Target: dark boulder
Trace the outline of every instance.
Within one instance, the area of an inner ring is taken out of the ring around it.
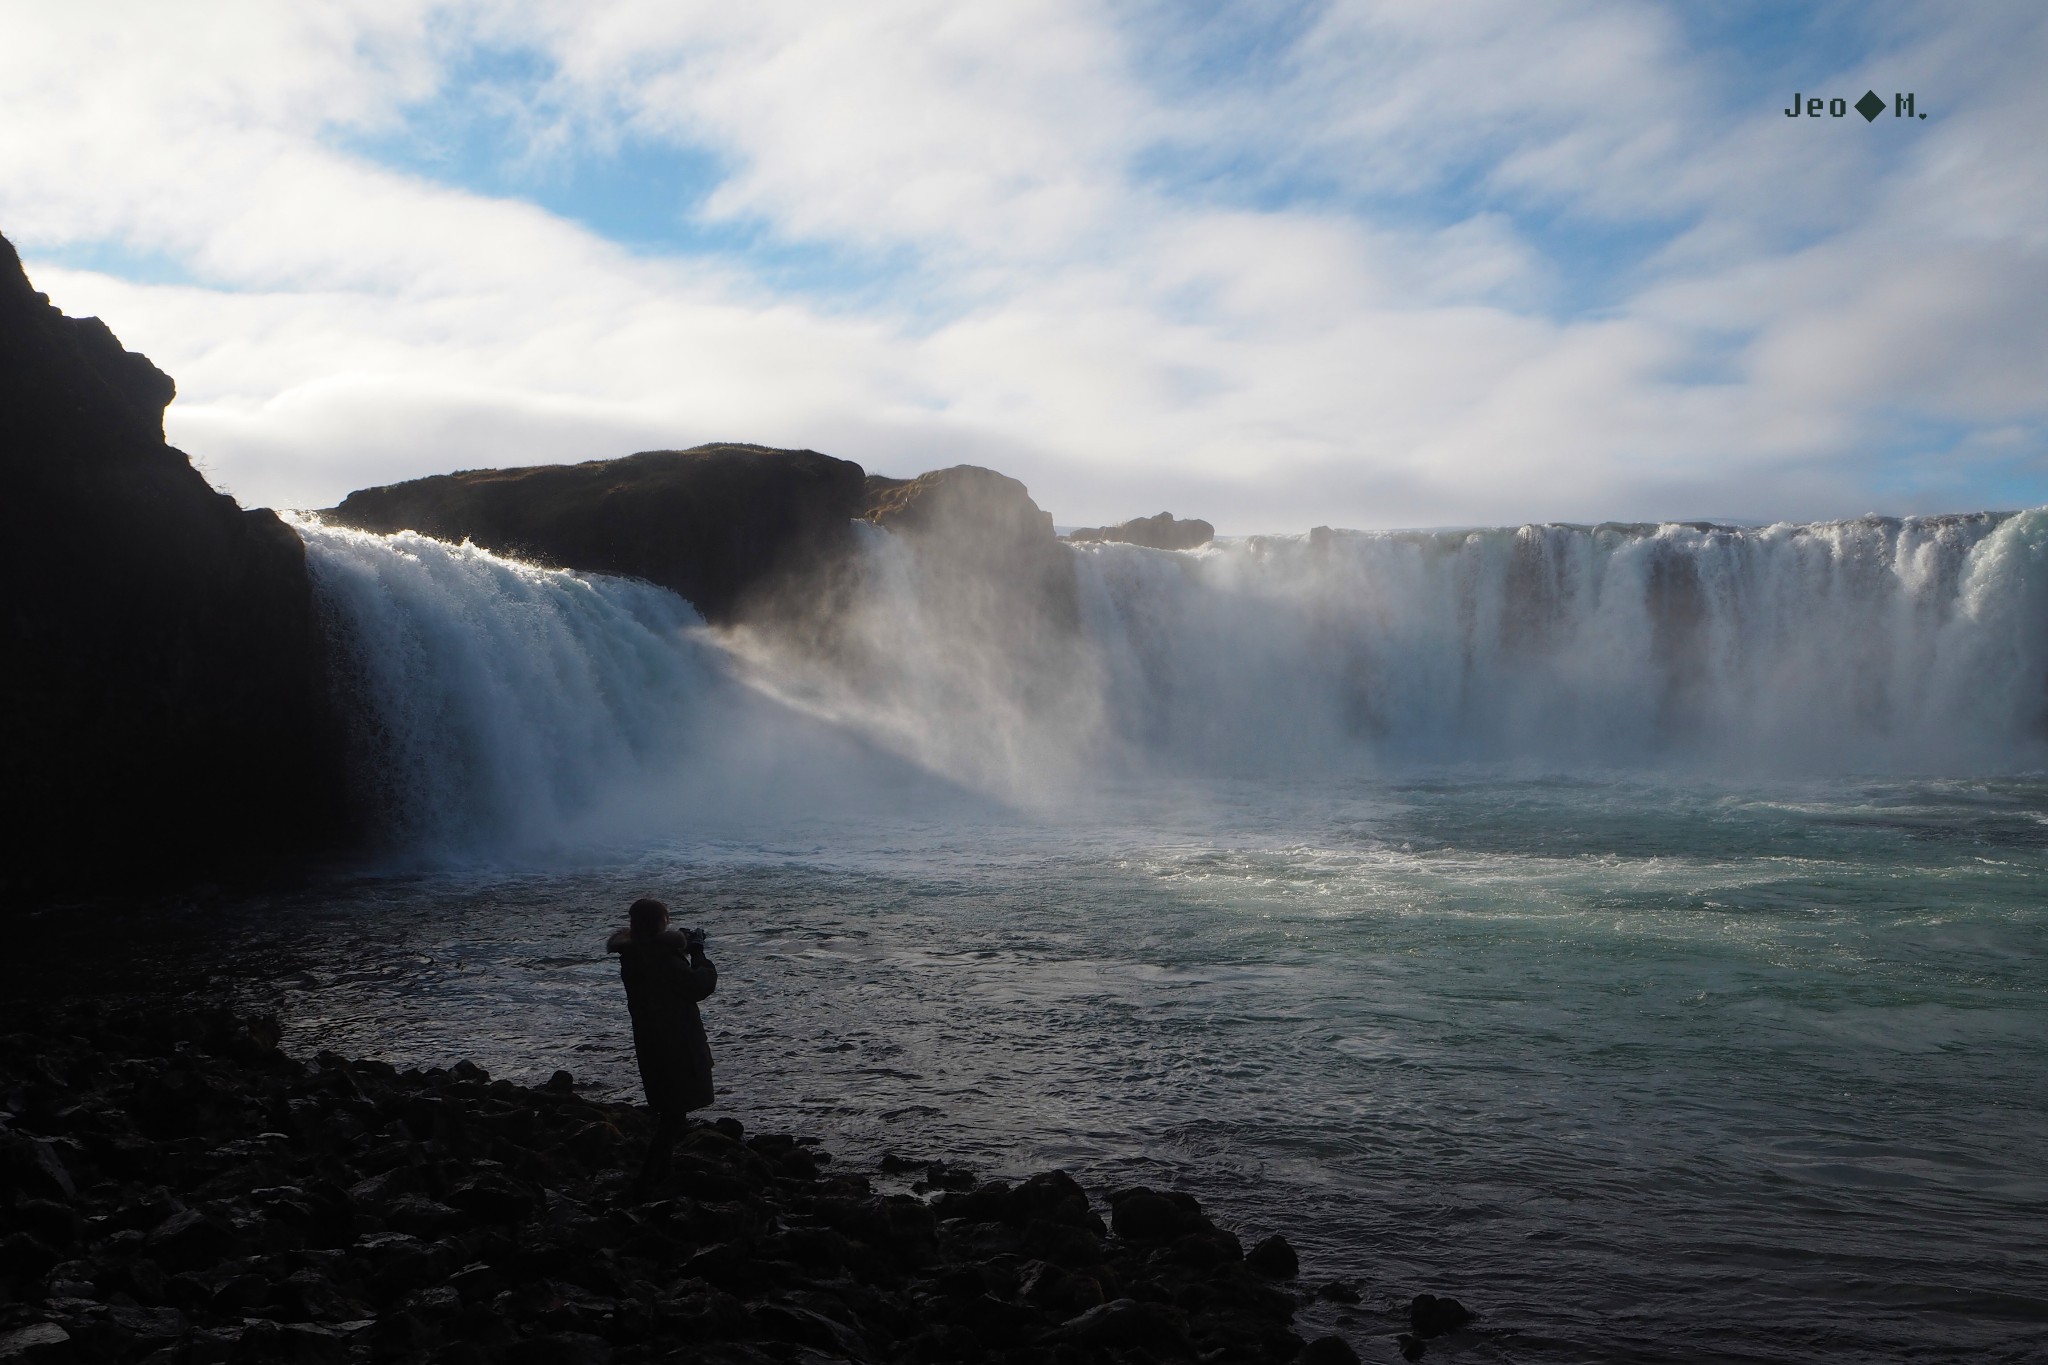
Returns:
[[[1411,1328],[1417,1336],[1426,1339],[1454,1332],[1473,1320],[1474,1314],[1456,1299],[1425,1294],[1417,1294],[1411,1301],[1409,1313]]]
[[[0,1360],[42,1361],[64,1359],[71,1340],[70,1334],[54,1322],[43,1321],[0,1332]]]
[[[1258,1273],[1272,1279],[1291,1279],[1298,1273],[1299,1265],[1297,1254],[1285,1237],[1274,1233],[1253,1246],[1245,1255],[1245,1264]]]
[[[344,843],[350,830],[339,727],[325,687],[322,647],[302,541],[270,510],[244,511],[164,441],[162,417],[176,386],[143,356],[125,350],[101,320],[68,318],[31,287],[12,246],[0,239],[0,562],[11,591],[0,625],[0,652],[10,663],[0,689],[0,788],[9,794],[11,856],[0,870],[0,898],[12,903],[84,898],[283,870]]]
[[[1297,1365],[1359,1365],[1359,1357],[1356,1352],[1344,1338],[1334,1335],[1327,1335],[1308,1342],[1297,1359]]]
[[[1214,538],[1214,527],[1201,519],[1177,519],[1164,510],[1155,516],[1134,518],[1114,526],[1082,528],[1069,532],[1065,538],[1071,543],[1126,543],[1162,550],[1188,550],[1208,544]]]
[[[61,1199],[68,1200],[76,1197],[76,1186],[66,1166],[50,1142],[0,1130],[0,1191],[23,1197]]]
[[[240,1241],[232,1228],[219,1218],[201,1210],[188,1208],[172,1214],[148,1234],[144,1244],[151,1257],[167,1268],[178,1270],[212,1264],[241,1250]]]
[[[851,543],[851,522],[863,512],[863,472],[857,464],[808,450],[784,450],[738,443],[720,443],[575,464],[467,471],[359,490],[323,514],[330,522],[381,533],[410,530],[447,541],[469,540],[494,552],[571,569],[641,578],[677,592],[713,622],[727,622],[817,567],[843,555]]]
[[[1167,1241],[1197,1230],[1198,1222],[1181,1203],[1146,1187],[1131,1187],[1114,1191],[1109,1195],[1112,1208],[1111,1226],[1118,1237],[1140,1242]]]
[[[31,1280],[41,1278],[59,1263],[60,1253],[32,1234],[24,1231],[12,1231],[0,1236],[0,1279]]]
[[[1186,1315],[1171,1306],[1124,1298],[1111,1301],[1090,1309],[1061,1325],[1054,1334],[1061,1339],[1099,1347],[1135,1347],[1184,1353],[1187,1342]]]

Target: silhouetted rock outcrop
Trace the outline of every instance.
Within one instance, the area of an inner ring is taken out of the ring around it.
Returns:
[[[323,515],[335,523],[382,533],[410,529],[442,540],[472,542],[496,552],[567,568],[642,578],[676,591],[711,621],[730,621],[752,598],[844,553],[851,544],[850,524],[863,509],[863,472],[857,464],[811,451],[722,443],[575,464],[458,472],[357,491]]]
[[[0,554],[9,589],[0,648],[8,662],[0,690],[0,786],[9,801],[9,851],[0,883],[15,901],[158,888],[296,861],[338,840],[346,814],[337,735],[321,680],[318,636],[302,541],[269,510],[244,511],[163,440],[162,416],[176,386],[144,356],[126,351],[98,318],[69,319],[30,286],[12,246],[0,238]]]
[[[1209,543],[1214,538],[1214,527],[1201,519],[1178,519],[1163,511],[1155,516],[1135,518],[1111,527],[1078,528],[1064,537],[1072,543],[1128,543],[1156,549],[1175,550],[1193,549]]]

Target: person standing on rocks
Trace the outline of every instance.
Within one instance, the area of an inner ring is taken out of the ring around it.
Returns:
[[[708,1106],[713,1101],[712,1058],[697,1003],[715,991],[718,971],[706,955],[703,933],[670,929],[667,905],[657,899],[641,898],[629,908],[629,925],[612,933],[605,948],[618,955],[631,1018],[636,1058],[648,1103],[657,1115],[657,1128],[634,1188],[646,1193],[667,1173],[675,1146],[686,1127],[688,1111]]]

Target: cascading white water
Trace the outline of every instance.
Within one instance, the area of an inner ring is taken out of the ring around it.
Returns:
[[[697,704],[715,687],[716,656],[700,642],[701,618],[676,595],[638,582],[540,569],[410,533],[381,537],[301,519],[294,524],[308,545],[309,565],[343,664],[343,687],[359,732],[361,774],[397,848],[437,855],[547,848],[619,786],[685,762]]]
[[[537,567],[407,532],[384,536],[328,526],[303,516],[296,519],[328,628],[344,707],[355,727],[355,767],[390,851],[404,859],[527,858],[713,830],[785,826],[806,816],[933,799],[933,782],[854,728],[795,708],[739,676],[730,652],[682,597],[642,581]]]
[[[1859,521],[1746,530],[1692,525],[1522,528],[1452,533],[1335,533],[1244,541],[1190,556],[1103,545],[1081,551],[1090,628],[1109,660],[1117,731],[1177,769],[1283,771],[1371,761],[1532,761],[1563,766],[1684,762],[1773,771],[1976,770],[2041,763],[2048,734],[2048,508],[2015,515]]]
[[[581,838],[685,827],[684,813],[753,807],[770,817],[905,789],[904,765],[1006,800],[1041,804],[1098,777],[1350,771],[1415,763],[1535,763],[1546,767],[1684,765],[1735,772],[1978,771],[2040,766],[2048,752],[2048,508],[2016,515],[1865,521],[1746,530],[1686,525],[1523,528],[1453,533],[1338,533],[1249,539],[1187,554],[1103,544],[1074,550],[1079,628],[988,593],[939,595],[907,545],[871,528],[831,651],[747,632],[712,633],[682,599],[648,584],[523,566],[475,548],[298,523],[359,702],[365,771],[399,847],[439,854],[540,849]]]

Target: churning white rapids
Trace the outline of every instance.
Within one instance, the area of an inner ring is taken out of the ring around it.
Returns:
[[[632,896],[657,893],[710,934],[722,985],[707,1007],[723,1107],[753,1127],[819,1133],[857,1167],[889,1148],[1012,1175],[1061,1164],[1098,1187],[1140,1181],[1191,1187],[1246,1233],[1287,1232],[1314,1280],[1356,1279],[1366,1302],[1309,1315],[1389,1359],[1397,1300],[1448,1291],[1482,1311],[1469,1360],[2048,1358],[2048,916],[2048,512],[1741,529],[1672,525],[1260,538],[1179,554],[1108,545],[1073,551],[1081,611],[1055,640],[1026,620],[972,619],[976,594],[941,594],[907,546],[867,529],[858,589],[838,605],[833,646],[706,627],[682,600],[645,584],[536,569],[469,548],[299,524],[358,705],[361,765],[392,815],[385,863],[250,915],[247,946],[302,1042],[537,1079],[562,1066],[604,1093],[636,1093],[616,982],[600,944]]]

